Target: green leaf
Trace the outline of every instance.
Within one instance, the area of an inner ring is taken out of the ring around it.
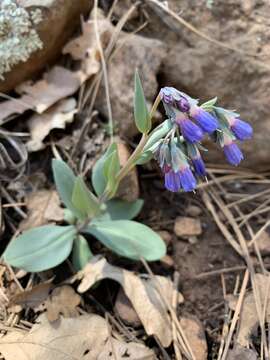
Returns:
[[[134,112],[135,122],[138,129],[141,133],[147,133],[150,131],[151,127],[151,121],[147,107],[143,89],[142,86],[138,71],[136,70],[135,74],[134,105]]]
[[[168,119],[163,122],[157,127],[152,131],[146,144],[144,147],[144,151],[148,150],[152,147],[161,139],[165,136],[166,136],[168,132],[172,129],[173,125],[172,121],[169,119]]]
[[[143,199],[138,199],[132,202],[128,202],[120,199],[112,199],[114,200],[109,200],[106,204],[107,208],[107,212],[109,213],[111,221],[112,220],[130,220],[136,217],[140,212],[144,203]]]
[[[93,256],[93,255],[90,249],[87,240],[81,235],[79,235],[75,238],[72,251],[72,263],[76,271],[78,271],[82,269],[90,260]]]
[[[72,211],[73,214],[78,218],[82,218],[83,214],[73,205],[72,200],[72,195],[76,177],[73,172],[70,168],[63,160],[53,159],[52,165],[53,171],[54,180],[58,192],[62,201],[67,208]]]
[[[11,265],[25,270],[29,272],[36,272],[49,269],[61,263],[69,256],[76,233],[76,229],[73,225],[67,226],[46,225],[26,231],[21,235],[11,241],[4,252],[3,256],[6,262]]]
[[[148,261],[153,261],[158,260],[166,254],[166,248],[165,244],[159,235],[145,225],[134,221],[124,220],[116,220],[114,221],[102,221],[93,223],[87,227],[84,231],[94,236],[107,247],[117,254],[135,260],[139,260],[141,257]]]
[[[144,148],[142,153],[136,162],[136,164],[141,165],[146,163],[150,161],[153,157],[155,152],[162,140],[161,139],[171,130],[173,126],[172,122],[168,119],[167,119],[155,129],[154,129],[149,138]]]
[[[96,215],[100,212],[100,205],[98,200],[94,194],[88,189],[85,183],[82,178],[78,176],[75,181],[75,182],[72,194],[72,203],[79,212],[83,214],[83,217],[80,219],[85,219],[90,216],[91,217],[95,216]]]
[[[120,169],[120,164],[118,152],[119,151],[115,150],[109,155],[104,164],[104,175],[107,181],[106,188],[107,191],[110,192],[115,193],[117,189],[116,176]]]
[[[202,104],[201,107],[206,110],[212,110],[215,104],[216,104],[217,98],[216,96],[215,98],[211,99],[208,101]]]
[[[104,165],[106,161],[106,159],[110,156],[112,152],[117,150],[117,145],[113,142],[108,148],[101,158],[97,161],[93,168],[91,181],[94,189],[97,195],[101,195],[104,191],[106,187],[107,181],[104,174]]]

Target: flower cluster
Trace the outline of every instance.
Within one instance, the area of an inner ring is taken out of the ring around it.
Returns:
[[[199,106],[197,100],[171,87],[163,87],[160,92],[160,96],[167,116],[171,124],[170,128],[166,135],[159,141],[159,145],[155,152],[156,158],[164,175],[165,181],[165,187],[172,192],[185,191],[193,191],[197,185],[197,178],[206,178],[206,170],[204,162],[201,156],[201,151],[206,149],[202,147],[201,142],[206,134],[222,148],[225,156],[230,164],[237,166],[243,158],[243,154],[236,143],[236,139],[241,141],[252,138],[252,128],[248,123],[240,119],[238,114],[232,111],[219,107],[215,106],[216,99],[211,100]]]

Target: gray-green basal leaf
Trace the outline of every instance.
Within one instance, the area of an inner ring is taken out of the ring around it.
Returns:
[[[158,260],[166,254],[166,247],[161,237],[147,226],[137,222],[128,220],[116,220],[114,221],[102,221],[93,223],[87,227],[84,231],[94,236],[107,247],[117,254],[124,257],[135,260],[139,260],[143,258],[148,261],[153,261]]]
[[[90,260],[93,256],[87,241],[82,235],[79,235],[75,238],[72,251],[72,263],[73,265],[75,270],[78,271],[84,268],[84,267]]]
[[[78,176],[75,181],[75,182],[72,194],[72,203],[79,212],[83,214],[82,218],[80,219],[85,219],[88,217],[92,217],[96,215],[100,212],[100,205],[98,200],[94,194],[88,189],[85,183],[82,178]]]
[[[53,159],[52,165],[53,171],[54,181],[58,192],[63,203],[68,209],[72,211],[74,215],[78,218],[82,218],[82,213],[73,205],[72,200],[72,195],[76,177],[73,172],[70,168],[63,160]]]
[[[111,199],[113,200],[109,200],[106,204],[107,208],[107,214],[108,212],[111,220],[130,220],[136,217],[140,212],[142,208],[144,202],[142,199],[138,199],[132,202],[125,201],[120,199]]]
[[[107,181],[107,180],[104,174],[104,165],[106,161],[106,159],[110,156],[112,152],[117,150],[117,145],[114,143],[110,145],[106,151],[102,156],[95,164],[93,168],[92,175],[91,179],[93,187],[97,195],[101,195],[104,191],[106,187]]]
[[[27,231],[10,242],[3,255],[6,262],[11,265],[25,270],[31,272],[36,272],[49,269],[61,263],[69,256],[76,233],[76,229],[73,225],[65,226],[46,225],[39,227]]]

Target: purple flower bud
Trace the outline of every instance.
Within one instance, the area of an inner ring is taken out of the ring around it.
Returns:
[[[165,172],[165,184],[166,189],[172,192],[177,192],[181,189],[180,172],[174,172],[171,168],[169,171]]]
[[[177,123],[179,124],[181,131],[182,134],[185,139],[186,140],[191,143],[195,143],[201,141],[203,137],[203,133],[199,126],[198,126],[191,121],[190,119],[186,118],[179,118],[179,116],[176,120]]]
[[[173,94],[169,87],[165,87],[160,90],[160,95],[162,100],[165,104],[172,105],[174,104],[174,99]]]
[[[190,110],[190,106],[189,102],[185,97],[181,97],[180,99],[176,101],[177,108],[182,112],[184,113],[189,111]]]
[[[253,130],[249,123],[246,122],[238,118],[232,118],[234,119],[229,119],[230,126],[233,133],[238,140],[244,140],[249,139],[251,138],[253,134]]]
[[[205,165],[200,155],[192,159],[192,163],[194,167],[195,172],[198,176],[205,177],[206,175],[206,170]]]
[[[210,134],[214,132],[218,127],[218,122],[216,118],[208,112],[201,108],[197,106],[194,106],[191,111],[191,115],[193,119],[194,118],[203,131]]]
[[[244,157],[240,149],[237,145],[237,144],[232,141],[225,143],[224,148],[223,146],[224,153],[229,163],[236,166],[244,159]]]
[[[180,179],[181,185],[184,191],[187,192],[193,191],[196,187],[197,183],[195,178],[189,166],[186,167],[181,169],[180,172]]]

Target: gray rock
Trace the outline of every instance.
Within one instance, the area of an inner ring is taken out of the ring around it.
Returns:
[[[118,129],[120,134],[125,136],[130,137],[138,133],[134,125],[133,110],[134,74],[136,68],[138,68],[145,92],[146,100],[153,102],[154,98],[158,91],[157,74],[159,72],[161,64],[166,54],[166,46],[160,41],[155,39],[147,38],[137,35],[122,35],[120,46],[108,67],[108,76],[112,109],[114,124]],[[107,106],[103,87],[101,87],[96,106],[101,113],[107,117]]]
[[[22,62],[12,68],[10,72],[5,74],[5,79],[0,82],[0,92],[7,92],[11,90],[23,81],[31,77],[39,72],[47,65],[54,62],[61,53],[62,47],[80,23],[81,15],[86,14],[91,8],[93,2],[88,0],[48,0],[44,1],[38,0],[20,0],[19,5],[23,6],[27,10],[32,11],[36,9],[40,9],[42,13],[42,20],[37,26],[37,32],[43,44],[43,48],[33,53],[29,59],[25,62]]]

